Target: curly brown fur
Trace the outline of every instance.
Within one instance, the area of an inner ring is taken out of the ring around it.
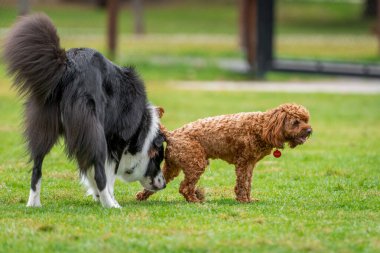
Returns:
[[[181,168],[185,176],[180,185],[180,192],[188,202],[203,202],[204,194],[195,186],[208,164],[208,159],[222,159],[235,166],[236,176],[237,176],[235,188],[236,199],[241,202],[250,202],[251,181],[253,169],[258,161],[270,154],[273,148],[283,148],[286,142],[292,148],[304,143],[310,135],[312,131],[309,121],[309,113],[304,106],[293,104],[283,104],[276,108],[263,112],[242,113],[205,118],[188,124],[171,132],[161,126],[161,130],[166,137],[167,143],[165,157],[165,163],[162,171],[167,182],[178,176]],[[137,194],[137,199],[144,200],[154,193],[145,190]]]

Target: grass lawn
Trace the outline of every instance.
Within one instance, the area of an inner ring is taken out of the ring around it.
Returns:
[[[37,209],[25,208],[29,191],[30,169],[22,138],[22,102],[10,88],[10,79],[5,76],[5,66],[0,63],[0,252],[240,252],[380,252],[380,128],[380,95],[299,94],[246,92],[215,92],[182,90],[168,84],[168,80],[247,80],[249,76],[219,68],[220,59],[238,59],[242,57],[237,45],[234,9],[230,6],[213,9],[206,6],[201,11],[179,5],[166,9],[152,8],[148,10],[149,35],[141,38],[130,36],[128,11],[124,11],[122,32],[117,63],[135,65],[146,81],[149,98],[153,103],[164,107],[166,111],[162,121],[170,130],[201,117],[245,111],[262,111],[286,102],[295,102],[305,105],[310,111],[314,134],[306,144],[293,150],[286,148],[279,160],[270,155],[260,162],[254,172],[252,195],[261,201],[248,204],[239,204],[234,199],[233,189],[235,180],[233,167],[221,161],[213,161],[200,181],[200,186],[206,190],[207,202],[203,204],[188,204],[178,192],[181,176],[168,185],[166,189],[145,202],[136,202],[133,195],[142,188],[137,184],[116,183],[115,195],[123,209],[119,210],[104,209],[87,197],[79,182],[75,163],[66,159],[62,144],[55,147],[44,162],[41,200],[44,207]],[[75,7],[56,8],[36,7],[46,11],[58,26],[64,48],[87,46],[105,53],[104,30],[104,12],[96,9],[82,9]],[[307,51],[308,45],[315,46],[312,52],[323,55],[333,51],[346,59],[373,57],[366,41],[358,48],[341,50],[301,38],[291,29],[284,29],[278,32],[289,39],[283,52],[293,56]],[[14,21],[15,9],[0,6],[0,43],[7,27]],[[311,77],[304,75],[269,74],[269,80],[306,79]],[[288,15],[280,18],[292,25],[294,9]],[[363,38],[370,38],[361,28],[351,29]],[[335,33],[327,30],[323,36],[329,36]],[[330,5],[329,14],[338,8]],[[206,18],[197,20],[199,12]],[[214,23],[222,17],[225,23]],[[301,32],[304,27],[292,27]],[[313,12],[319,15],[315,7]],[[346,13],[354,12],[351,8]]]
[[[261,202],[241,205],[234,200],[233,188],[235,178],[233,167],[221,161],[213,161],[199,184],[206,189],[207,202],[203,204],[187,204],[178,192],[180,177],[168,185],[167,189],[153,196],[149,201],[141,203],[134,200],[134,194],[141,188],[137,183],[126,185],[117,181],[116,197],[124,208],[120,210],[103,209],[89,197],[84,197],[84,191],[78,182],[78,175],[75,164],[66,160],[62,146],[57,146],[45,160],[42,193],[43,209],[29,209],[25,207],[29,190],[30,170],[21,135],[21,103],[9,89],[9,80],[4,77],[4,70],[1,66],[0,91],[0,214],[0,252],[229,252],[259,252],[263,251],[280,252],[376,252],[380,251],[380,199],[379,139],[380,135],[380,95],[283,94],[279,93],[183,91],[158,82],[151,82],[148,86],[149,97],[154,103],[165,107],[166,112],[162,122],[171,130],[197,118],[212,115],[245,111],[265,110],[284,102],[298,102],[308,107],[312,116],[311,121],[315,132],[308,143],[293,150],[286,148],[279,160],[270,155],[260,162],[254,172],[253,193]]]

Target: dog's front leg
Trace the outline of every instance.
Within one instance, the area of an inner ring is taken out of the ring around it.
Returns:
[[[92,167],[86,171],[86,173],[82,175],[81,183],[87,188],[87,193],[88,195],[92,195],[94,200],[97,201],[101,201],[100,198],[100,192],[98,189],[97,183],[95,179],[95,170],[94,166]],[[109,162],[107,161],[105,166],[106,182],[107,185],[106,188],[114,203],[109,206],[103,205],[106,207],[115,207],[119,208],[120,206],[116,200],[114,196],[114,185],[116,177],[115,172],[115,166],[116,166],[115,162]]]
[[[116,163],[112,161],[111,162],[107,161],[106,160],[106,165],[105,170],[107,178],[107,187],[108,191],[112,198],[116,206],[120,208],[121,207],[117,201],[116,200],[114,194],[114,187],[116,176],[115,171]]]
[[[94,169],[93,167],[89,169],[86,172],[81,175],[81,184],[85,187],[87,191],[87,195],[91,195],[93,197],[94,201],[99,201],[99,194],[94,177]]]
[[[154,192],[146,190],[147,189],[143,189],[143,190],[137,193],[136,195],[136,199],[140,201],[142,201],[147,200],[150,196],[154,194]]]
[[[96,163],[94,167],[95,173],[94,177],[99,193],[99,199],[101,203],[104,207],[111,208],[120,208],[120,205],[115,201],[111,195],[108,187],[107,186],[107,179],[105,171],[105,169],[102,163]]]
[[[240,202],[251,202],[250,194],[251,190],[251,182],[252,178],[253,166],[249,163],[245,163],[243,164],[239,164],[235,166],[235,170],[237,178],[235,188],[236,200]]]

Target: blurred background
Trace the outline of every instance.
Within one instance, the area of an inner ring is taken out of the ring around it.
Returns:
[[[0,41],[18,16],[27,13],[44,12],[49,15],[58,28],[62,46],[66,48],[77,47],[88,47],[95,48],[122,65],[135,65],[145,80],[246,80],[254,78],[254,61],[249,57],[256,57],[256,52],[250,52],[257,42],[254,28],[256,12],[248,11],[255,7],[257,0],[108,0],[16,0],[1,0],[0,9]],[[380,64],[379,22],[377,18],[378,0],[276,0],[274,5],[273,58],[280,59],[324,61],[364,64]],[[265,75],[268,80],[310,78],[299,74],[286,74],[275,72],[270,72]]]

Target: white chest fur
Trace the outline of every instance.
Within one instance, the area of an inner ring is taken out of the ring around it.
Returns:
[[[142,180],[147,170],[148,164],[150,159],[148,155],[151,143],[156,136],[159,129],[159,118],[157,113],[155,109],[150,105],[149,109],[151,117],[151,123],[150,121],[149,131],[146,137],[141,151],[133,155],[127,152],[128,147],[126,147],[120,160],[119,165],[117,172],[117,176],[125,181],[130,182]]]
[[[117,176],[127,182],[131,182],[141,180],[144,176],[146,172],[148,163],[149,163],[149,158],[147,154],[147,153],[138,152],[134,156],[129,153],[123,154],[120,160],[119,167],[117,171]]]

